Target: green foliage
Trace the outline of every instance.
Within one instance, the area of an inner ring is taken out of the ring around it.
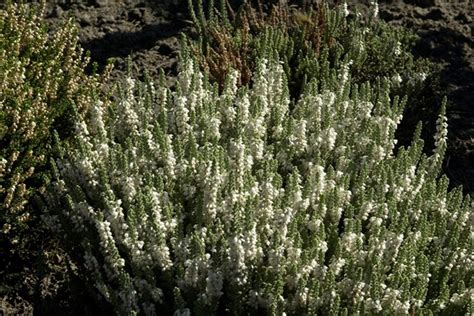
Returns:
[[[94,95],[99,93],[100,82],[98,77],[86,75],[84,70],[89,58],[82,58],[82,50],[78,45],[77,31],[72,20],[68,20],[56,31],[49,34],[42,20],[44,1],[39,5],[15,4],[9,0],[0,11],[0,250],[0,273],[1,283],[0,296],[11,295],[22,300],[18,291],[21,287],[25,293],[39,292],[37,275],[28,275],[35,269],[41,270],[50,263],[36,262],[30,272],[25,272],[25,265],[31,265],[41,258],[47,261],[47,251],[53,251],[48,255],[55,257],[55,250],[42,248],[50,242],[39,243],[45,237],[38,211],[33,202],[33,194],[43,192],[49,176],[48,163],[52,155],[52,131],[57,128],[61,139],[67,139],[72,132],[72,124],[69,108],[74,102],[82,114],[94,100]],[[43,287],[42,292],[47,293],[48,289]]]

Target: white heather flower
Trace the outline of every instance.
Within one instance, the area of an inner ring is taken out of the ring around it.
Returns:
[[[124,198],[128,201],[132,201],[136,195],[137,193],[136,187],[136,183],[135,179],[131,177],[127,177],[123,183],[122,184],[122,191],[124,195]]]
[[[332,262],[329,268],[333,270],[334,275],[337,276],[341,271],[341,270],[344,266],[346,262],[346,260],[342,258],[340,258]]]
[[[218,118],[214,117],[210,119],[209,124],[210,130],[212,137],[218,140],[221,138],[220,130],[219,129],[221,122]]]
[[[279,63],[272,63],[270,68],[271,80],[269,88],[269,91],[271,91],[271,94],[276,98],[274,99],[279,98],[283,95],[285,99],[287,99],[287,96],[283,94],[283,85],[285,84],[283,78],[285,75],[284,70],[282,66],[283,62],[280,61]],[[282,105],[282,104],[286,105],[289,100],[286,100],[282,102],[281,103],[279,99],[278,102],[274,105]]]
[[[12,227],[10,224],[6,223],[3,226],[2,231],[4,234],[8,234]]]
[[[383,310],[380,300],[373,300],[372,298],[368,298],[365,303],[366,303],[368,307],[374,309],[377,313]]]
[[[176,98],[174,114],[174,119],[177,129],[178,134],[182,134],[188,131],[190,127],[188,123],[190,118],[189,115],[189,111],[187,107],[186,108],[187,101],[187,97],[185,96],[180,96]]]
[[[376,162],[382,161],[386,156],[386,152],[385,148],[379,145],[377,146],[375,146],[373,152],[373,160]]]
[[[307,222],[307,227],[311,232],[315,232],[315,231],[319,230],[320,227],[322,223],[323,222],[319,219],[314,219],[312,220]]]
[[[168,154],[165,160],[165,162],[167,169],[168,175],[172,178],[176,177],[175,176],[176,163],[176,159],[174,153],[174,152],[171,148],[169,151],[168,149]],[[172,135],[168,134],[167,137],[167,144],[170,149],[172,146]]]
[[[399,75],[401,74],[396,73],[398,74],[395,74],[392,78],[392,82],[397,86],[403,82],[401,81],[403,81],[401,76]]]
[[[277,246],[270,248],[270,249],[268,253],[268,258],[269,268],[275,273],[279,273],[284,263],[284,250],[285,250],[283,246]]]
[[[449,212],[446,206],[446,201],[443,197],[443,199],[439,199],[435,202],[438,202],[434,205],[437,205],[435,206],[439,213],[444,216],[445,215],[449,213]]]
[[[395,261],[398,254],[399,249],[402,243],[404,238],[404,234],[399,234],[401,235],[394,236],[387,241],[386,248],[388,249],[387,254],[389,258],[393,261]]]
[[[125,81],[126,85],[127,92],[130,94],[134,93],[133,92],[133,90],[135,86],[135,80],[130,77],[127,77]]]
[[[339,221],[342,214],[343,210],[341,207],[336,207],[332,209],[330,215],[331,213],[331,218],[334,223],[340,222]]]
[[[382,218],[379,218],[374,216],[369,219],[370,225],[369,223],[370,227],[380,227],[382,223]]]
[[[375,18],[377,17],[379,13],[379,8],[378,3],[377,1],[373,1],[371,2],[372,10],[372,17]]]
[[[243,243],[245,251],[245,254],[248,260],[253,260],[263,256],[263,252],[261,247],[259,246],[258,245],[258,238],[257,233],[256,224],[254,223],[251,230],[245,234],[244,238],[243,239]]]
[[[4,171],[5,173],[6,166],[8,161],[6,159],[2,158],[0,158],[0,175],[3,175]]]
[[[417,80],[422,82],[426,80],[427,76],[427,74],[423,72],[416,74],[416,78]]]
[[[350,13],[348,9],[347,2],[346,4],[345,0],[342,6],[342,12],[343,12],[345,17],[347,17],[349,14]]]
[[[127,99],[121,100],[118,104],[118,109],[120,116],[119,124],[117,127],[118,131],[128,137],[127,133],[131,133],[136,134],[138,131],[139,122],[139,118],[133,107],[132,103]]]
[[[82,120],[78,120],[75,125],[75,132],[80,135],[83,136],[88,136],[89,134],[89,130],[87,124]]]
[[[362,101],[364,102],[360,102],[359,106],[360,108],[358,112],[361,118],[365,119],[369,119],[371,117],[371,113],[374,105],[373,104],[372,102],[368,101]]]
[[[188,96],[189,101],[188,104],[189,110],[190,112],[194,112],[196,108],[198,108],[202,107],[202,102],[206,99],[207,95],[206,91],[203,88],[203,83],[202,79],[203,77],[202,73],[198,72],[200,73],[195,74],[193,78],[194,81],[193,90]]]
[[[107,143],[100,143],[97,147],[97,153],[101,159],[103,159],[109,155],[109,147]]]
[[[91,110],[91,119],[89,125],[92,132],[97,133],[101,133],[105,134],[105,128],[103,120],[103,102],[99,100],[99,101],[95,102],[94,105]]]
[[[242,138],[240,138],[236,140],[231,140],[229,146],[229,153],[232,158],[236,161],[242,161],[245,156],[245,145],[242,140]]]
[[[325,241],[321,241],[319,245],[319,248],[324,255],[326,253],[328,249],[327,242]]]
[[[189,94],[191,93],[190,89],[192,80],[194,73],[194,64],[193,60],[189,59],[187,59],[183,64],[183,68],[181,72],[180,72],[178,76],[178,80],[182,89],[184,94]]]
[[[240,110],[240,115],[239,120],[243,126],[248,124],[249,117],[250,115],[249,110],[250,106],[250,102],[247,92],[246,94],[241,97],[241,98],[237,100],[237,106]]]
[[[212,164],[209,164],[206,169],[205,173],[203,176],[203,193],[204,215],[203,213],[204,219],[208,222],[212,222],[215,218],[217,214],[218,202],[217,198],[221,183],[220,167],[216,164],[213,172]]]
[[[319,165],[315,165],[317,166],[313,166],[311,171],[311,175],[316,177],[316,187],[313,188],[315,196],[315,198],[319,198],[320,194],[325,191],[326,187],[326,174],[324,169],[325,168]]]
[[[345,85],[349,78],[349,73],[350,67],[348,66],[352,65],[353,61],[352,60],[345,64],[344,64],[341,70],[342,71],[339,76],[340,82],[340,87],[341,91],[343,90]]]
[[[322,132],[324,141],[326,142],[326,145],[328,149],[329,150],[335,149],[334,148],[337,136],[337,134],[336,130],[332,127],[331,127]]]
[[[117,261],[118,268],[119,267],[124,267],[125,265],[125,260],[123,258],[119,258]]]
[[[260,160],[262,159],[264,155],[264,151],[265,145],[263,140],[261,139],[255,139],[251,145],[250,145],[252,153],[255,158],[255,159]]]
[[[304,306],[307,304],[308,300],[309,292],[309,288],[305,287],[303,289],[299,290],[297,294],[298,306]]]
[[[306,131],[307,121],[303,119],[303,120],[299,121],[295,129],[295,143],[294,145],[297,152],[303,152],[306,150],[307,146],[306,135]]]
[[[445,115],[442,115],[437,119],[436,124],[436,133],[434,137],[435,141],[435,147],[434,152],[436,153],[437,148],[446,144],[447,140],[448,129],[447,118]]]
[[[253,198],[257,196],[259,192],[259,187],[257,182],[250,190],[250,192],[249,192],[251,197]]]
[[[273,202],[274,200],[277,196],[278,192],[277,190],[270,181],[268,181],[261,184],[261,190],[262,208],[262,214],[261,214],[264,219],[271,219],[274,211],[273,206]]]
[[[266,129],[266,125],[264,121],[264,117],[263,115],[251,120],[251,121],[247,127],[248,135],[252,137],[258,138],[262,137],[265,133]]]
[[[222,115],[224,120],[230,123],[234,122],[236,118],[236,109],[232,106],[228,106],[227,104],[223,104],[221,111]]]
[[[348,253],[351,253],[356,250],[357,244],[363,242],[363,240],[362,236],[352,232],[348,233],[345,233],[342,238],[342,246],[345,248]]]
[[[238,284],[246,284],[246,278],[244,277],[245,265],[245,249],[241,240],[240,237],[235,236],[230,239],[229,243],[229,247],[227,251],[229,261],[229,265],[233,274],[235,275],[235,279]]]
[[[95,177],[94,166],[92,160],[87,157],[82,157],[82,159],[78,159],[76,162],[75,166],[79,172],[81,176],[78,180],[82,183],[86,183],[88,180],[96,178]]]
[[[334,92],[327,90],[323,93],[322,97],[323,99],[323,103],[326,108],[332,108],[336,99],[336,95]],[[345,65],[345,67],[348,67],[348,65]],[[350,63],[349,64],[350,66]]]
[[[239,77],[239,73],[237,70],[233,69],[232,68],[230,72],[229,70],[228,79],[228,85],[225,86],[225,91],[224,89],[223,95],[234,97],[236,95],[237,91],[237,82]]]
[[[395,55],[398,56],[401,54],[401,43],[398,41],[397,41],[394,52]]]
[[[278,215],[281,215],[277,219],[277,223],[275,224],[279,226],[279,231],[281,234],[282,239],[286,239],[288,231],[288,225],[291,221],[293,216],[293,209],[288,207],[287,207]]]
[[[352,298],[354,303],[358,303],[363,301],[365,296],[366,284],[367,283],[362,282],[358,282],[354,285]]]
[[[252,92],[254,97],[261,102],[262,109],[261,110],[261,115],[266,115],[268,108],[268,102],[269,86],[270,88],[269,82],[272,78],[272,76],[268,70],[268,59],[263,58],[257,66],[257,72],[255,77],[255,81]]]
[[[204,256],[196,258],[186,260],[184,263],[185,267],[185,270],[183,284],[190,287],[196,287],[199,281],[203,278],[203,274],[207,275],[208,267],[208,263],[210,256],[209,254],[205,254]]]

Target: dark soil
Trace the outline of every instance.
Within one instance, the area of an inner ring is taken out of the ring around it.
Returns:
[[[88,1],[67,1],[63,4],[48,4],[46,10],[47,21],[53,28],[66,18],[70,17],[74,19],[79,28],[79,36],[82,47],[90,52],[92,61],[97,63],[99,72],[105,67],[109,58],[115,59],[115,66],[111,77],[116,78],[124,77],[127,73],[128,55],[133,61],[133,75],[141,75],[145,69],[152,76],[156,76],[160,68],[164,70],[171,85],[177,72],[177,62],[180,34],[191,32],[192,24],[188,17],[187,1],[126,0],[122,1],[102,0],[90,0]]]
[[[461,1],[411,0],[401,1],[380,1],[380,17],[391,24],[405,26],[415,31],[422,38],[414,50],[415,55],[428,58],[438,63],[442,66],[440,77],[441,84],[439,93],[448,96],[448,150],[445,160],[444,168],[452,186],[463,185],[464,191],[474,197],[474,53],[473,48],[474,4],[468,0]]]
[[[133,75],[140,76],[145,70],[152,76],[156,76],[160,68],[164,70],[169,86],[173,85],[177,71],[180,33],[191,33],[193,29],[188,12],[187,0],[80,0],[49,1],[46,10],[46,19],[53,29],[68,17],[72,17],[79,27],[80,42],[85,49],[90,51],[92,61],[97,62],[99,72],[104,68],[109,58],[115,58],[116,62],[112,77],[116,79],[125,77],[127,70],[127,55],[133,60]],[[430,0],[419,0],[391,1],[379,1],[380,10],[379,17],[394,25],[402,25],[414,30],[421,38],[414,51],[417,56],[429,58],[441,64],[441,84],[439,93],[448,97],[449,148],[445,161],[445,171],[453,185],[463,185],[466,193],[474,194],[474,83],[473,26],[474,8],[470,0],[453,2]],[[80,281],[71,281],[68,288],[62,287],[60,297],[34,307],[37,314],[42,314],[107,314],[108,306],[95,307],[90,295],[81,291]],[[357,7],[361,10],[366,10],[367,6],[355,1],[348,1],[350,11]],[[88,305],[80,307],[70,300]]]

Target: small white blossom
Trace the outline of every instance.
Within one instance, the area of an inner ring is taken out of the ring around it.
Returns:
[[[398,41],[397,41],[394,52],[395,55],[398,56],[401,54],[401,43]]]
[[[372,7],[372,17],[374,18],[378,17],[379,12],[379,8],[378,3],[377,1],[371,1],[370,3]]]
[[[395,74],[392,78],[392,82],[396,85],[397,85],[401,84],[403,80],[401,76],[399,75],[401,74],[396,73],[398,74]]]
[[[342,12],[343,12],[345,17],[347,17],[349,14],[350,13],[348,9],[347,2],[346,4],[345,0],[342,6]]]
[[[421,82],[425,81],[427,77],[427,74],[423,72],[419,73],[417,73],[415,79]]]

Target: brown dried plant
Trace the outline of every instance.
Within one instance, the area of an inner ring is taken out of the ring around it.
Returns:
[[[261,0],[258,0],[256,7],[246,0],[236,12],[227,1],[228,14],[216,13],[217,19],[210,20],[200,27],[201,46],[191,45],[192,52],[197,57],[201,67],[210,74],[210,78],[220,84],[221,88],[230,69],[237,69],[241,75],[237,85],[248,85],[251,81],[251,74],[255,67],[255,59],[252,53],[256,38],[267,28],[277,29],[289,38],[301,38],[300,42],[296,44],[296,52],[300,50],[313,50],[318,56],[327,27],[326,14],[326,7],[321,4],[310,4],[306,3],[300,8],[294,5],[289,5],[287,1],[281,0],[270,6],[265,6]],[[332,44],[332,38],[328,38],[328,45]],[[287,56],[290,61],[296,56]]]
[[[237,31],[242,42],[236,43],[231,32],[223,32],[217,25],[211,25],[208,30],[209,34],[215,42],[215,45],[208,45],[204,47],[203,55],[199,54],[195,52],[197,56],[202,56],[199,60],[205,70],[210,73],[212,80],[223,84],[227,75],[232,68],[238,70],[240,74],[238,81],[238,85],[245,85],[250,81],[251,73],[251,67],[248,57],[250,50],[250,30],[248,24],[243,24],[241,28]]]

